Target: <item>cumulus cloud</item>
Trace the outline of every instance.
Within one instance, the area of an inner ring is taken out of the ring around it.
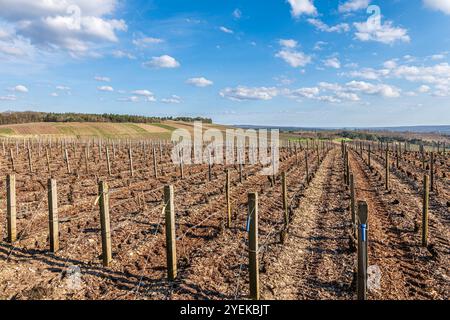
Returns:
[[[292,49],[297,47],[298,43],[296,40],[290,39],[281,39],[280,38],[279,43],[282,47],[289,48],[291,48]]]
[[[236,8],[233,12],[233,16],[234,18],[239,19],[242,17],[242,13],[240,9]]]
[[[321,41],[317,41],[315,44],[313,49],[317,51],[323,50],[324,46],[328,44],[327,42]]]
[[[98,92],[99,91],[108,92],[112,92],[115,90],[110,86],[101,86],[97,87]]]
[[[369,41],[373,41],[380,42],[386,44],[392,44],[398,41],[405,42],[409,42],[410,38],[406,29],[399,27],[394,27],[391,21],[387,21],[383,24],[372,23],[364,22],[359,23],[357,22],[353,24],[357,30],[355,34],[356,38],[363,42]]]
[[[431,89],[430,87],[426,85],[423,85],[418,88],[418,92],[422,93],[426,93],[430,91]]]
[[[134,96],[138,96],[143,98],[145,101],[150,102],[155,102],[156,100],[155,96],[154,95],[151,91],[143,89],[139,90],[135,90],[131,92]]]
[[[140,101],[138,96],[129,96],[131,97],[118,98],[117,101],[122,102],[127,102],[136,103]]]
[[[384,67],[385,68],[390,70],[396,68],[397,64],[396,60],[387,60],[389,61],[385,61],[383,65]]]
[[[112,56],[116,58],[127,58],[132,60],[137,58],[132,54],[128,52],[120,50],[116,50],[112,52]]]
[[[143,48],[145,48],[151,45],[158,44],[159,44],[165,41],[163,40],[158,38],[150,37],[141,37],[143,38],[135,39],[132,42],[135,46]]]
[[[205,87],[213,85],[213,81],[207,79],[203,77],[198,77],[194,78],[191,78],[186,81],[186,83],[199,87]]]
[[[424,0],[424,2],[425,6],[434,10],[438,10],[448,15],[450,15],[450,2],[447,0]]]
[[[152,59],[144,64],[144,66],[156,68],[176,68],[180,66],[180,63],[174,58],[168,55],[161,55],[163,56],[156,57],[152,57]]]
[[[299,67],[303,67],[310,63],[311,63],[312,59],[311,56],[309,56],[302,52],[290,49],[281,49],[275,56],[282,59],[291,66],[295,68]]]
[[[18,98],[14,95],[7,95],[5,96],[0,96],[0,101],[16,101],[17,99]]]
[[[325,66],[333,68],[338,69],[341,67],[341,64],[338,58],[334,57],[335,58],[331,58],[324,60],[324,64]]]
[[[108,77],[97,76],[93,79],[100,82],[109,82],[112,80]]]
[[[235,88],[226,88],[220,91],[220,96],[235,101],[258,100],[270,100],[278,95],[278,90],[273,87],[251,87],[239,86]]]
[[[127,26],[124,20],[110,19],[109,16],[114,12],[117,5],[117,0],[90,1],[84,0],[1,0],[0,5],[0,16],[14,27],[17,35],[29,39],[33,45],[53,50],[57,48],[67,50],[74,56],[93,54],[90,49],[102,42],[118,42],[117,31],[127,31]]]
[[[10,90],[13,91],[20,93],[27,93],[29,92],[28,88],[23,85],[18,85],[16,86]]]
[[[391,70],[387,69],[381,69],[379,70],[371,68],[363,68],[360,70],[351,71],[347,73],[343,73],[342,75],[346,75],[351,77],[354,78],[359,78],[369,80],[377,80],[390,74]]]
[[[388,98],[395,98],[400,97],[401,93],[401,89],[397,88],[397,87],[385,84],[374,84],[362,81],[357,81],[354,80],[346,84],[348,90],[355,92],[359,92],[371,95],[377,95]]]
[[[232,34],[234,33],[234,31],[223,26],[222,25],[219,29],[223,32],[225,33]]]
[[[353,92],[349,92],[348,88],[335,83],[321,82],[315,87],[309,87],[301,88],[293,90],[286,90],[285,93],[289,98],[297,99],[301,98],[305,98],[322,102],[333,103],[341,103],[345,101],[351,102],[355,102],[360,101],[359,96]]]
[[[317,15],[317,10],[315,6],[314,5],[313,0],[287,0],[291,7],[291,15],[296,18],[301,16],[302,15]]]
[[[363,9],[366,9],[369,5],[371,1],[372,0],[350,0],[348,1],[339,5],[338,11],[341,13],[346,13],[356,11]]]
[[[165,98],[161,99],[161,102],[168,104],[178,104],[182,102],[181,97],[180,97],[176,95],[172,95],[171,97],[167,98]]]
[[[341,23],[334,26],[329,26],[320,20],[318,19],[309,18],[311,19],[306,20],[317,29],[323,32],[330,32],[328,33],[335,32],[340,33],[344,32],[348,32],[350,30],[350,26],[346,23]]]

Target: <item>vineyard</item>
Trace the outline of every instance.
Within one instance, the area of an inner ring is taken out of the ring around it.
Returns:
[[[414,150],[407,144],[380,144],[364,141],[336,142],[312,140],[297,142],[283,141],[279,151],[280,170],[272,176],[261,175],[262,164],[249,165],[252,149],[235,150],[244,164],[173,164],[171,157],[173,146],[170,142],[149,140],[61,139],[33,139],[3,139],[0,146],[0,164],[3,175],[0,182],[1,229],[0,256],[0,299],[245,299],[446,299],[449,295],[449,230],[450,160],[445,150]],[[379,271],[380,285],[366,284],[374,265]],[[363,210],[367,210],[368,222],[362,220]]]

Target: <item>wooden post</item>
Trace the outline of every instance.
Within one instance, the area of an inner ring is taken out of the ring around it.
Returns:
[[[308,154],[306,150],[305,151],[305,162],[306,178],[306,185],[309,185],[309,174],[308,159]]]
[[[390,171],[389,156],[389,152],[386,148],[385,155],[385,184],[386,190],[389,190],[390,186],[389,185]]]
[[[7,230],[8,234],[7,238],[8,242],[12,244],[17,240],[16,221],[16,197],[15,178],[15,174],[9,174],[6,181],[7,193]]]
[[[368,166],[371,171],[371,146],[369,143],[368,150]]]
[[[13,151],[14,150],[10,149],[10,158],[12,167],[12,171],[14,172],[16,171],[15,168],[14,156]]]
[[[434,152],[431,152],[430,167],[430,189],[433,193],[434,189]]]
[[[249,240],[249,271],[250,293],[250,298],[255,300],[259,300],[260,296],[259,289],[259,270],[258,247],[258,193],[249,193],[248,196],[248,234]]]
[[[286,172],[282,172],[281,174],[282,180],[282,192],[283,208],[284,214],[285,226],[287,227],[289,223],[288,200],[287,202],[287,189]]]
[[[59,250],[59,228],[58,224],[57,191],[57,187],[56,180],[52,179],[48,179],[48,199],[49,221],[49,233],[50,251],[54,253]]]
[[[350,186],[351,204],[351,214],[353,229],[354,236],[356,236],[356,231],[357,227],[356,222],[356,217],[355,198],[355,194],[354,175],[352,174],[350,174]]]
[[[184,177],[184,173],[183,158],[183,150],[180,150],[179,155],[180,153],[180,176],[182,180]]]
[[[174,197],[174,190],[172,185],[168,186],[165,186],[164,191],[165,215],[166,229],[166,249],[168,276],[169,281],[175,280],[177,276],[177,264],[176,245],[175,220]]]
[[[348,187],[350,182],[349,178],[350,174],[349,157],[349,153],[347,150],[345,160],[346,180],[346,184]]]
[[[89,167],[88,163],[89,151],[89,143],[88,145],[85,149],[85,166],[86,174],[89,174]]]
[[[30,147],[27,148],[28,158],[29,168],[29,172],[32,173],[33,171],[32,156]]]
[[[319,168],[320,164],[320,155],[319,150],[319,146],[318,144],[316,148],[317,156],[317,169]]]
[[[212,181],[212,168],[211,161],[212,163],[211,158],[211,153],[209,153],[208,164],[208,180],[211,181]]]
[[[130,173],[133,178],[134,175],[133,162],[132,153],[132,149],[130,145],[128,151],[129,163]]]
[[[153,162],[154,172],[155,178],[158,178],[157,161],[156,156],[156,150],[154,146],[153,147]]]
[[[108,186],[106,182],[101,181],[99,184],[99,193],[100,215],[101,225],[102,247],[102,252],[103,266],[108,267],[112,261],[111,242],[110,219],[109,212],[109,190]]]
[[[358,300],[367,300],[367,277],[368,259],[367,255],[368,243],[368,237],[367,233],[368,225],[368,207],[366,201],[358,201],[358,217],[359,221],[358,236],[358,261],[357,284],[357,294]]]
[[[71,171],[69,159],[68,153],[67,149],[64,149],[64,155],[67,167],[67,171],[70,175]]]
[[[226,193],[227,211],[227,227],[230,228],[231,228],[231,198],[230,183],[231,185],[230,176],[230,171],[228,168],[226,171]]]
[[[107,165],[108,175],[111,176],[111,167],[110,160],[109,149],[106,145],[106,155]]]
[[[428,218],[429,196],[429,180],[427,175],[424,175],[423,184],[423,202],[422,223],[422,247],[426,247],[428,243]]]
[[[49,176],[51,176],[51,171],[50,162],[49,151],[47,147],[46,149],[46,153],[47,167]]]

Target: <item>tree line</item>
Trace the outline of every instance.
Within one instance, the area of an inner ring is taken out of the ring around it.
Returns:
[[[24,112],[4,112],[0,113],[0,124],[4,125],[7,124],[15,124],[39,122],[99,122],[128,123],[159,123],[168,120],[189,122],[200,121],[204,123],[212,123],[212,119],[200,117],[151,117],[135,115],[107,114],[109,113],[99,114],[67,113],[53,113],[41,112],[28,111]]]

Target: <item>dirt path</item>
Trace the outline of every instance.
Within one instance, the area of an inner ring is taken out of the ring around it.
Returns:
[[[277,254],[271,257],[272,263],[266,274],[261,275],[262,297],[266,299],[352,299],[353,295],[352,291],[353,272],[355,256],[350,247],[350,232],[351,226],[350,215],[348,211],[348,196],[342,189],[342,162],[338,148],[328,154],[300,203],[299,209],[295,212],[290,227],[288,238]]]
[[[435,258],[426,248],[420,248],[420,237],[418,223],[420,217],[421,205],[420,198],[414,190],[391,175],[391,191],[385,190],[382,169],[380,163],[374,163],[374,168],[371,172],[358,155],[350,151],[349,161],[356,181],[356,195],[358,200],[364,200],[368,203],[369,211],[369,266],[379,266],[381,273],[381,286],[369,292],[369,299],[439,299],[448,295],[447,267],[438,260],[446,257]]]

